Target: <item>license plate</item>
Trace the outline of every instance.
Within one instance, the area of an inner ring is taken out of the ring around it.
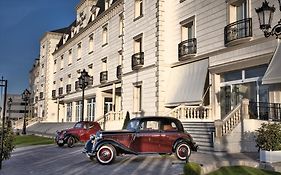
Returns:
[[[63,140],[58,140],[58,143],[61,143],[59,144],[63,143]]]

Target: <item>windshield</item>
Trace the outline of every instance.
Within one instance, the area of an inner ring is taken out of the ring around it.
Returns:
[[[137,129],[139,125],[139,121],[137,120],[133,120],[129,121],[129,122],[126,128],[128,130],[137,130]]]

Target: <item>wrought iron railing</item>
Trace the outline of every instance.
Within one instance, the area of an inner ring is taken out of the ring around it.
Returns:
[[[121,65],[118,65],[116,69],[116,75],[117,79],[121,79],[122,69]]]
[[[185,56],[192,55],[196,54],[197,52],[197,42],[196,38],[191,38],[193,39],[190,39],[183,41],[182,42],[178,44],[178,58],[180,59]]]
[[[136,54],[132,55],[132,70],[134,70],[138,69],[144,65],[144,52],[140,52],[138,53],[134,53]]]
[[[279,103],[275,103],[257,102],[250,102],[249,105],[250,118],[255,119],[266,120],[270,120],[277,121],[281,122],[281,104]]]
[[[105,83],[108,79],[108,71],[104,71],[100,72],[100,83]]]
[[[228,25],[224,28],[224,32],[225,44],[227,44],[232,41],[239,39],[245,38],[247,37],[251,37],[252,35],[252,19],[250,18],[245,18],[247,19],[240,20],[235,22]]]

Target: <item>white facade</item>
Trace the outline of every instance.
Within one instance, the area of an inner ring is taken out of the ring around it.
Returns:
[[[111,1],[95,0],[83,0],[76,6],[77,14],[77,20],[62,32],[57,33],[53,32],[48,33],[41,39],[40,62],[40,70],[38,84],[38,92],[43,92],[43,99],[38,101],[38,116],[45,117],[47,121],[59,122],[81,120],[81,107],[82,93],[81,89],[75,87],[81,72],[85,69],[93,79],[93,83],[88,86],[85,91],[84,108],[84,120],[99,120],[110,112],[129,112],[132,117],[147,115],[167,115],[179,106],[183,104],[187,106],[203,106],[209,109],[208,122],[223,118],[244,98],[250,99],[250,103],[281,103],[281,84],[267,85],[262,85],[261,80],[277,45],[277,40],[273,37],[265,38],[259,28],[258,19],[255,9],[262,4],[257,0],[229,0],[225,1],[215,0],[206,1],[202,0],[179,0],[175,1],[161,0],[115,0]],[[182,95],[187,97],[180,102],[167,100]],[[206,67],[200,67],[203,71],[193,70],[203,61],[207,62]],[[280,13],[273,18],[273,24],[279,20]],[[117,75],[117,69],[121,67],[122,71],[121,77]],[[272,0],[269,4],[277,6],[277,2]],[[190,90],[185,92],[185,87]],[[194,96],[200,92],[199,96]],[[192,101],[188,99],[196,99]]]

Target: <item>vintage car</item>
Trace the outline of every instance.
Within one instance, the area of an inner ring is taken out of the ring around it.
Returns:
[[[65,145],[63,144],[67,144],[68,147],[73,147],[74,143],[81,141],[81,142],[85,142],[89,139],[92,134],[96,134],[97,131],[101,130],[101,129],[100,125],[96,122],[88,121],[79,121],[81,122],[77,122],[73,127],[74,128],[65,129],[61,131],[57,131],[56,138],[55,136],[55,141],[59,147],[61,147]]]
[[[95,157],[100,164],[108,164],[112,163],[115,159],[117,155],[126,154],[134,154],[134,155],[155,153],[160,154],[168,154],[175,153],[176,157],[181,160],[185,160],[191,155],[191,151],[197,151],[198,147],[191,137],[191,135],[184,131],[183,125],[181,123],[178,119],[169,117],[146,117],[134,118],[130,120],[125,130],[117,131],[100,131],[95,134],[97,135],[91,135],[90,139],[85,145],[84,152],[92,161]]]

